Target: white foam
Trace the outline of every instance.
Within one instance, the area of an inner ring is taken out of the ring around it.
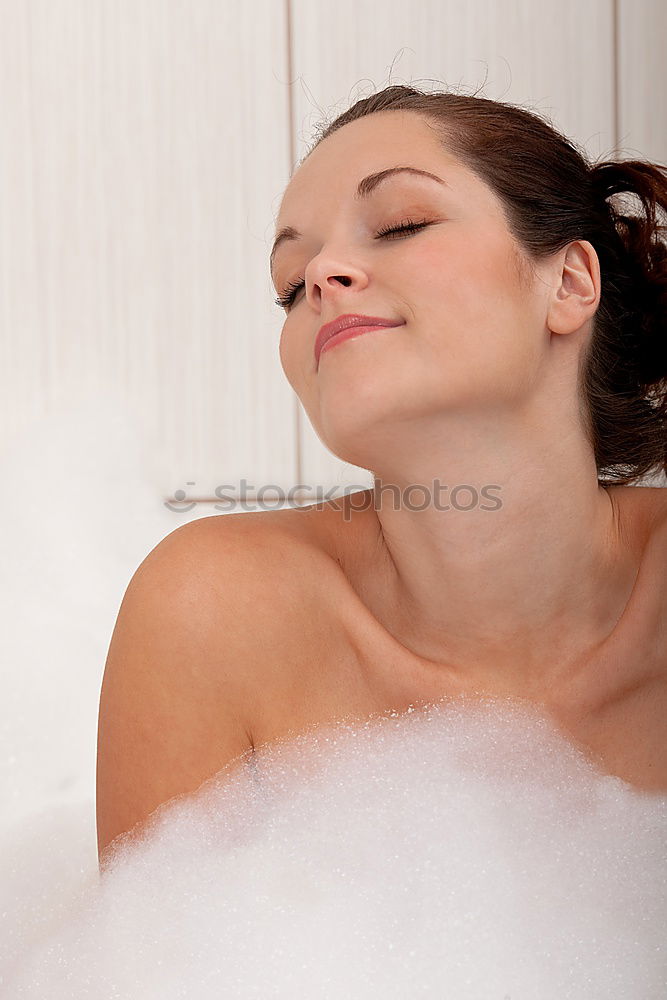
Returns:
[[[0,997],[11,968],[34,942],[59,924],[76,904],[81,888],[98,878],[95,819],[96,746],[98,702],[107,649],[122,596],[135,569],[155,544],[188,516],[168,511],[157,488],[152,443],[142,438],[140,422],[133,418],[120,392],[82,387],[80,395],[64,398],[0,443],[3,488],[0,492],[0,565],[2,601],[0,605],[0,954]]]
[[[2,706],[0,744],[0,997],[8,998],[124,1000],[236,998],[433,998],[453,1000],[598,1000],[663,1000],[667,995],[666,921],[667,796],[647,795],[599,773],[538,714],[525,706],[452,704],[367,723],[319,730],[294,741],[258,749],[254,768],[226,769],[191,796],[175,800],[156,811],[144,843],[119,843],[115,863],[100,881],[95,836],[95,764],[98,697],[106,651],[122,595],[134,570],[155,543],[184,519],[165,510],[154,484],[149,451],[122,417],[122,403],[96,395],[83,405],[75,400],[29,428],[1,452],[6,487],[0,495],[0,570],[5,575],[0,620]]]
[[[241,997],[402,998],[411,997],[502,998],[657,1000],[666,996],[667,796],[639,791],[618,778],[603,775],[535,709],[509,701],[451,702],[359,723],[340,723],[257,749],[254,768],[225,769],[193,794],[158,808],[143,841],[116,841],[116,853],[98,886],[91,888],[80,910],[26,960],[9,996],[66,998]]]

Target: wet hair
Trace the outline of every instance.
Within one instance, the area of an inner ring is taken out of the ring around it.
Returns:
[[[346,124],[371,114],[392,110],[414,112],[422,116],[446,148],[493,190],[501,201],[510,233],[530,267],[576,240],[588,240],[597,252],[601,273],[601,294],[587,345],[581,353],[578,384],[583,426],[593,450],[601,485],[626,484],[645,476],[667,471],[667,249],[664,239],[667,204],[667,167],[644,160],[592,160],[576,142],[557,131],[545,119],[523,107],[486,98],[447,91],[426,92],[409,86],[391,85],[355,103],[332,121],[319,124],[305,160],[319,143]],[[641,203],[641,215],[629,214],[629,206],[618,203],[617,195],[634,194]]]

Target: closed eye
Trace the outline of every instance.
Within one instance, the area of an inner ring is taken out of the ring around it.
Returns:
[[[406,220],[398,226],[385,227],[377,232],[375,237],[376,239],[388,237],[392,234],[410,234],[416,232],[421,229],[430,224],[428,220],[416,221]],[[282,294],[275,299],[275,304],[286,310],[291,307],[298,293],[305,285],[303,281],[290,282],[285,288]]]

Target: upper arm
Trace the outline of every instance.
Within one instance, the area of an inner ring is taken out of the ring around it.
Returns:
[[[117,836],[141,825],[161,803],[194,789],[252,746],[247,710],[253,694],[248,644],[253,634],[248,615],[251,605],[242,580],[249,560],[244,558],[252,534],[231,515],[225,515],[226,524],[186,524],[162,540],[137,569],[126,590],[111,639],[101,689],[98,724],[96,809],[99,857]]]

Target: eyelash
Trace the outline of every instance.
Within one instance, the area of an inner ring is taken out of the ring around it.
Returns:
[[[393,233],[408,232],[415,232],[423,228],[430,223],[428,220],[417,221],[405,220],[400,226],[390,226],[379,230],[376,235],[377,238]],[[299,290],[305,285],[303,281],[289,282],[282,294],[275,299],[275,304],[287,310],[293,303]]]

